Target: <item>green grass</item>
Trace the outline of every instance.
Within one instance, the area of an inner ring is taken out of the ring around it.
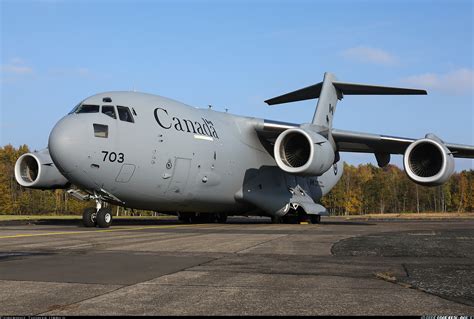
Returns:
[[[356,215],[338,216],[343,217],[347,219],[438,219],[461,218],[470,219],[474,218],[474,213],[472,212],[456,213],[458,212],[447,212],[443,213],[437,212],[424,212],[420,213],[396,213],[374,214]]]
[[[81,217],[82,216],[68,215],[0,215],[0,221],[19,220],[29,220],[48,219],[80,219]]]
[[[82,219],[82,216],[76,215],[0,215],[0,221],[28,220],[49,220],[53,219],[70,220],[78,220]],[[174,216],[117,216],[113,216],[114,219],[158,219],[156,220],[174,218]]]

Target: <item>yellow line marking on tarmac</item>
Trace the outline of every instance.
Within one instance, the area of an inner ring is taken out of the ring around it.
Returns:
[[[54,232],[34,234],[20,234],[14,235],[0,236],[0,239],[17,238],[27,237],[48,236],[60,235],[81,234],[92,234],[106,232],[129,231],[135,230],[152,229],[156,229],[177,228],[181,227],[198,226],[194,224],[189,225],[167,225],[155,226],[135,227],[137,228],[128,227],[109,229],[104,230],[82,231],[60,232]]]

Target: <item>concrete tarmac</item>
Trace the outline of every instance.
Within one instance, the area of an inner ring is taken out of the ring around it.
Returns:
[[[0,226],[0,315],[435,315],[474,315],[474,220],[350,221],[339,218],[324,218],[319,225],[295,225],[273,224],[267,218],[229,218],[228,224],[181,224],[173,220],[129,225],[124,221],[108,229],[84,228],[74,223]]]

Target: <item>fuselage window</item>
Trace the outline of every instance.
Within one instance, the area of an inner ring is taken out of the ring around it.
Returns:
[[[117,106],[117,108],[120,120],[123,121],[134,123],[133,117],[128,107],[121,106]]]
[[[99,105],[88,105],[84,104],[80,106],[76,112],[77,113],[98,113],[99,111]]]
[[[95,137],[106,138],[108,138],[108,127],[107,125],[97,124],[95,123],[93,124],[94,132]]]
[[[110,105],[103,105],[102,108],[102,113],[107,115],[115,119],[116,119],[116,115],[115,111],[114,106]]]

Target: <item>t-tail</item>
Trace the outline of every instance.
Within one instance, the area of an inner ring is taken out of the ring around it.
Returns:
[[[338,82],[334,74],[326,72],[322,82],[273,98],[265,101],[268,105],[273,105],[319,98],[313,118],[312,123],[315,126],[321,131],[330,131],[338,100],[340,100],[346,95],[427,95],[426,90],[403,88],[379,86],[352,83]]]

